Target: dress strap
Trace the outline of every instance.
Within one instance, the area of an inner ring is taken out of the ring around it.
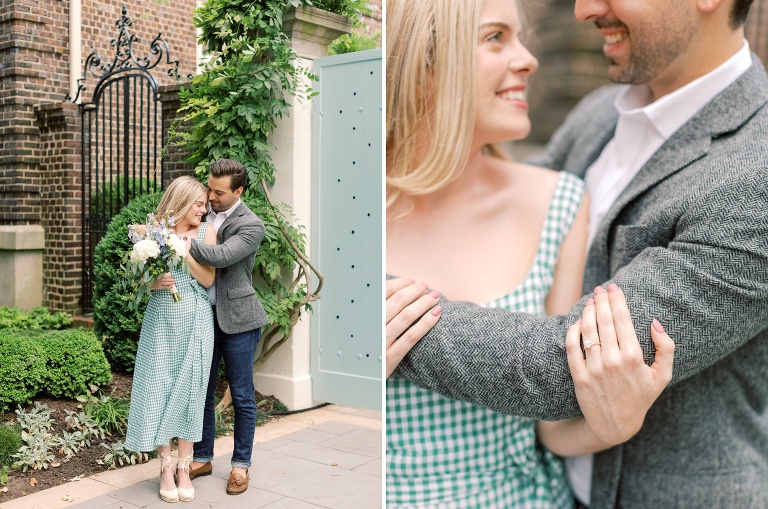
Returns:
[[[552,196],[547,216],[544,223],[537,255],[534,263],[539,264],[548,271],[553,272],[558,258],[560,245],[570,230],[583,199],[585,186],[583,180],[568,172],[562,171]]]
[[[209,225],[210,224],[206,222],[202,222],[199,228],[198,233],[194,239],[198,242],[202,242],[204,239],[206,230]]]

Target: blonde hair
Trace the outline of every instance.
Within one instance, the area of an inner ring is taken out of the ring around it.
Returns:
[[[207,193],[207,188],[190,176],[182,176],[173,180],[164,192],[156,210],[158,216],[163,215],[172,211],[176,224],[178,224],[189,210],[201,193]]]
[[[386,108],[387,208],[403,196],[429,194],[447,185],[461,174],[467,162],[474,133],[476,85],[476,53],[480,13],[485,0],[388,0],[386,8]],[[496,157],[503,157],[503,149],[486,146],[486,151]]]

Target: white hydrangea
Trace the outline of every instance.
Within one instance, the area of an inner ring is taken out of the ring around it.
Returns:
[[[145,262],[150,258],[156,258],[160,253],[160,246],[153,240],[149,239],[145,239],[135,243],[130,255],[130,260],[132,263]]]
[[[175,233],[168,236],[166,243],[169,248],[177,255],[181,257],[186,257],[186,242],[179,237]]]

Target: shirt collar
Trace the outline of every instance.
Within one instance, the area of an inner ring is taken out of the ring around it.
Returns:
[[[644,114],[663,138],[667,139],[716,96],[731,84],[753,64],[748,43],[745,39],[742,48],[717,68],[652,103],[648,104],[651,94],[647,84],[630,86],[617,97],[614,104],[620,115]]]

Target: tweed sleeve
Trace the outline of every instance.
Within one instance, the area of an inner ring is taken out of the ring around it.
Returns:
[[[538,317],[523,313],[515,313],[501,309],[486,308],[467,302],[448,301],[441,296],[442,316],[435,327],[415,345],[399,366],[396,374],[407,377],[416,384],[450,398],[482,405],[498,412],[548,420],[557,420],[580,415],[567,362],[564,343],[567,328],[580,317],[586,298],[572,309],[568,316]]]
[[[701,372],[750,341],[758,341],[757,336],[768,328],[768,189],[765,184],[768,174],[763,155],[752,154],[753,161],[738,161],[743,170],[739,173],[732,171],[727,178],[718,180],[679,220],[673,237],[666,247],[646,248],[615,273],[614,281],[624,290],[647,361],[651,359],[653,349],[647,325],[654,316],[663,323],[676,345],[672,385]]]
[[[264,235],[264,225],[259,218],[253,215],[253,219],[243,220],[237,227],[237,231],[220,244],[213,245],[193,243],[190,249],[190,253],[194,259],[204,264],[217,268],[221,268],[231,266],[257,251]]]

